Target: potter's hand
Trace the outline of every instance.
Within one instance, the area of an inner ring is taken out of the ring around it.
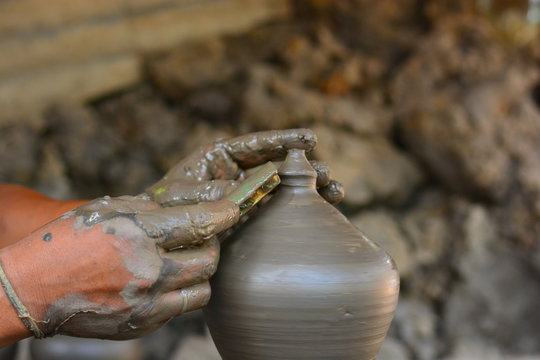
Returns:
[[[239,209],[234,203],[225,200],[209,203],[164,208],[144,197],[101,198],[81,206],[32,233],[23,240],[1,251],[0,256],[5,272],[17,294],[42,332],[48,336],[59,333],[75,336],[114,339],[126,339],[140,336],[156,329],[173,317],[206,305],[210,295],[210,288],[207,281],[215,271],[219,255],[219,243],[214,235],[227,229],[238,221]]]
[[[315,147],[317,139],[314,133],[307,129],[293,129],[289,130],[271,131],[254,133],[226,140],[221,140],[201,148],[173,167],[159,182],[147,189],[147,193],[157,202],[165,206],[177,205],[219,200],[229,193],[244,179],[251,169],[268,161],[279,161],[285,157],[288,149],[294,148],[303,149],[309,152]],[[334,204],[339,202],[343,199],[344,193],[342,185],[330,179],[328,167],[321,163],[311,162],[318,174],[317,185],[320,193],[325,199]]]

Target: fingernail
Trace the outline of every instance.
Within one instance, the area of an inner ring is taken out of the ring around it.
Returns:
[[[342,201],[345,195],[345,191],[343,185],[336,181],[332,180],[328,185],[319,189],[319,192],[323,198],[324,198],[330,203],[334,205]]]
[[[310,161],[311,164],[317,173],[317,187],[321,187],[325,186],[329,184],[331,180],[330,177],[330,171],[327,165],[325,164],[320,162],[314,161]]]

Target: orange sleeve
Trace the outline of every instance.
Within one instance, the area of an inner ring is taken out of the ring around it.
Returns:
[[[80,205],[84,204],[87,201],[60,201],[49,198],[37,192],[22,186],[13,184],[0,184],[0,248],[5,247],[21,239],[36,229],[42,226],[66,212],[71,210]]]

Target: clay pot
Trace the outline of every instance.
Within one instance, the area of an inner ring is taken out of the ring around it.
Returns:
[[[336,209],[319,196],[315,188],[316,174],[301,150],[291,150],[279,172],[282,182],[273,198],[247,221],[223,246],[221,261],[217,273],[211,280],[213,294],[210,302],[204,311],[206,320],[217,348],[224,360],[307,359],[346,359],[366,360],[375,358],[385,337],[397,304],[399,288],[399,276],[393,261],[382,249],[369,240]]]
[[[15,344],[2,348],[0,348],[0,360],[14,360],[15,358],[17,348],[17,344]]]
[[[30,352],[32,360],[71,360],[75,359],[80,360],[138,360],[142,359],[142,345],[140,340],[118,341],[113,341],[94,339],[87,339],[64,336],[56,336],[49,339],[38,340],[34,339],[30,345]]]

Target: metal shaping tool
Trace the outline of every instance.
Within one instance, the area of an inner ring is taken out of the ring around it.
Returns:
[[[243,216],[280,183],[280,180],[277,167],[271,162],[267,162],[266,164],[261,166],[257,171],[246,179],[240,186],[227,196],[224,198],[235,203],[240,206],[240,215]]]

